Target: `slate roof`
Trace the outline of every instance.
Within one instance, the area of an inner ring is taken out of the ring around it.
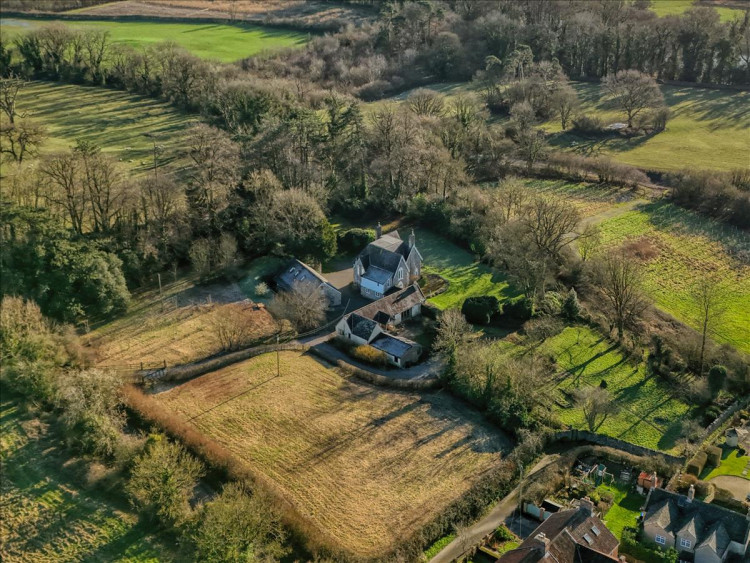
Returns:
[[[363,317],[355,312],[347,316],[347,323],[351,331],[354,335],[369,341],[371,336],[377,325],[377,324],[374,320]]]
[[[401,358],[410,350],[414,347],[419,345],[415,342],[408,339],[385,333],[380,333],[370,344],[371,346],[388,354],[397,358]]]
[[[408,243],[401,239],[398,231],[393,231],[384,235],[372,242],[362,251],[358,257],[366,271],[365,277],[373,265],[394,275],[403,256],[404,261],[408,257],[410,250]]]
[[[398,314],[402,313],[416,305],[425,302],[425,298],[419,286],[415,283],[403,289],[388,295],[361,308],[354,312],[363,317],[376,320],[382,324],[386,324]]]
[[[544,561],[556,561],[560,563],[600,563],[618,561],[616,557],[609,555],[615,552],[619,544],[617,538],[609,531],[601,520],[582,506],[577,509],[560,511],[552,515],[540,525],[518,548],[503,555],[498,561],[504,563],[514,563]],[[550,541],[545,549],[544,544],[537,538],[541,533]],[[598,530],[598,535],[592,528]]]
[[[316,281],[327,285],[334,289],[336,289],[328,280],[313,268],[297,259],[292,259],[276,277],[276,282],[278,286],[285,290],[290,290],[295,282],[309,282]]]
[[[741,544],[745,544],[750,528],[750,524],[745,515],[712,504],[708,504],[696,499],[690,501],[683,495],[659,488],[653,488],[647,498],[645,524],[654,523],[666,531],[677,534],[683,528],[693,526],[696,532],[690,534],[696,537],[698,546],[705,545],[712,547],[720,556],[730,541],[735,541]]]
[[[392,277],[393,273],[373,265],[370,265],[364,273],[363,277],[381,285],[385,284],[388,280],[388,279]]]

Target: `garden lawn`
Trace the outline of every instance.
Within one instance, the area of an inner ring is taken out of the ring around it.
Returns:
[[[600,485],[597,489],[600,495],[604,493],[609,493],[613,495],[613,503],[611,507],[604,516],[603,520],[609,530],[621,541],[622,530],[627,527],[635,527],[640,513],[640,508],[644,502],[644,497],[631,490],[628,485],[623,485],[616,482],[611,485]]]
[[[56,24],[79,30],[101,30],[109,32],[111,41],[118,44],[125,44],[137,47],[147,47],[167,41],[172,41],[199,57],[227,62],[234,61],[262,53],[287,48],[302,47],[309,39],[309,34],[304,32],[252,25],[207,23],[180,23],[149,21],[44,20],[13,18],[0,19],[0,26],[4,37],[11,38],[26,31],[47,25]]]
[[[68,150],[80,139],[95,143],[105,152],[120,160],[126,168],[137,174],[153,173],[153,139],[145,135],[152,135],[162,153],[158,160],[159,166],[169,165],[179,169],[187,163],[183,155],[186,148],[186,130],[196,118],[178,112],[165,103],[148,98],[110,89],[50,82],[35,81],[30,83],[19,92],[17,103],[19,112],[47,128],[48,137],[42,145],[41,154]]]
[[[545,341],[540,347],[540,352],[555,358],[561,371],[566,372],[564,378],[555,382],[549,390],[551,407],[562,422],[574,428],[589,430],[582,410],[574,405],[564,408],[560,405],[568,403],[565,393],[572,393],[575,389],[590,386],[599,386],[602,380],[607,381],[607,391],[620,408],[619,412],[608,417],[596,431],[634,444],[668,452],[674,448],[681,429],[682,422],[690,416],[690,406],[671,396],[669,387],[655,376],[649,375],[645,361],[634,365],[625,359],[614,344],[589,327],[567,327],[559,334]]]
[[[742,351],[750,352],[750,265],[739,257],[750,255],[750,235],[671,204],[660,202],[654,202],[638,206],[634,209],[601,222],[602,244],[605,249],[636,241],[649,247],[656,255],[643,261],[646,291],[659,308],[697,329],[700,325],[698,308],[691,298],[691,291],[696,278],[703,273],[718,276],[727,287],[726,310],[717,327],[714,337],[717,341],[730,344]]]
[[[700,479],[707,481],[721,475],[728,475],[746,478],[750,480],[750,475],[742,475],[743,471],[750,461],[750,456],[746,455],[741,455],[740,450],[722,445],[722,458],[721,465],[718,467],[704,469]]]
[[[542,126],[551,134],[550,143],[554,146],[589,156],[607,155],[619,161],[649,170],[666,171],[683,170],[686,166],[699,169],[729,170],[748,167],[750,147],[750,92],[741,92],[661,85],[661,89],[672,114],[665,131],[656,134],[628,139],[618,136],[602,139],[589,139],[568,131],[561,134],[559,121],[548,121]],[[625,115],[607,101],[599,84],[585,83],[572,83],[582,102],[582,113],[599,116],[606,124],[625,121]]]
[[[324,363],[300,352],[280,352],[280,373],[277,377],[277,354],[266,354],[207,374],[152,397],[176,416],[191,421],[196,429],[230,451],[241,465],[258,474],[308,520],[320,542],[351,554],[346,559],[385,558],[397,544],[408,539],[466,493],[483,474],[499,467],[511,443],[503,433],[485,421],[480,414],[448,394],[436,392],[400,392],[363,384],[353,379],[347,379]]]
[[[650,9],[660,17],[671,15],[679,15],[694,6],[694,0],[653,0]],[[726,7],[714,6],[719,15],[722,22],[729,21],[742,17],[743,10]]]
[[[415,229],[417,240],[417,247],[423,258],[423,273],[427,274],[431,273],[438,274],[449,282],[448,290],[427,300],[442,310],[455,307],[460,308],[467,297],[487,295],[496,296],[501,302],[517,295],[502,274],[486,265],[479,262],[467,251],[459,247],[445,238],[425,229]]]
[[[62,449],[60,439],[52,433],[46,423],[24,414],[16,399],[8,396],[7,389],[0,404],[0,460],[3,464],[0,491],[0,560],[36,563],[66,561],[109,561],[152,562],[173,560],[173,556],[152,533],[153,529],[128,510],[124,499],[113,500],[105,496],[94,486],[82,488],[79,478],[83,479],[84,462],[72,458]]]

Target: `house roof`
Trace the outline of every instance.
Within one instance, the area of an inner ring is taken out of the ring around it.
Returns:
[[[392,277],[393,273],[373,265],[370,265],[364,273],[363,277],[376,283],[382,285],[387,283],[388,279]]]
[[[390,333],[380,333],[370,344],[371,346],[388,354],[397,358],[401,358],[410,350],[416,346],[420,346],[417,343],[408,339],[389,334]]]
[[[374,320],[363,317],[355,312],[350,314],[347,318],[347,323],[353,335],[366,340],[369,341],[378,324]]]
[[[592,563],[618,561],[613,555],[619,544],[618,540],[606,527],[602,521],[582,505],[577,509],[560,511],[552,515],[540,525],[518,548],[503,555],[498,561],[504,563],[511,563],[531,561],[556,561],[560,563],[578,563],[582,561]],[[548,542],[546,548],[539,538],[542,533]]]
[[[418,304],[424,303],[425,298],[419,286],[415,283],[403,289],[388,295],[361,308],[354,312],[363,317],[376,320],[382,324],[386,324],[391,319]]]
[[[334,289],[336,289],[328,280],[313,268],[297,259],[292,259],[276,277],[277,284],[283,289],[290,290],[295,282],[319,282],[327,285]]]
[[[747,536],[750,531],[750,524],[746,516],[713,504],[708,504],[696,499],[690,501],[683,495],[659,488],[652,488],[647,498],[645,524],[654,523],[666,531],[674,533],[684,529],[690,529],[698,544],[709,546],[720,555],[730,541],[736,541],[741,544],[745,544]]]
[[[409,243],[401,239],[398,231],[393,231],[384,235],[372,242],[368,244],[358,257],[367,272],[373,265],[392,274],[397,270],[402,258],[404,259],[408,258],[410,251]]]

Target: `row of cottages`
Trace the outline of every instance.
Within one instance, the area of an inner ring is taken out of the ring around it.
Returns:
[[[413,228],[407,242],[403,241],[397,230],[383,235],[381,226],[379,222],[376,228],[376,240],[371,243],[356,257],[353,268],[353,275],[355,287],[359,287],[361,295],[369,299],[380,299],[392,288],[403,289],[414,283],[421,276],[422,258],[416,246],[416,238]]]
[[[342,296],[340,291],[336,288],[323,276],[313,268],[302,262],[300,260],[294,259],[286,265],[284,269],[277,275],[275,279],[278,289],[284,291],[291,291],[295,283],[310,283],[315,285],[325,294],[329,301],[329,306],[334,307],[341,305]]]
[[[338,336],[359,345],[368,345],[385,353],[390,363],[402,368],[417,362],[422,352],[421,346],[412,340],[391,334],[387,330],[389,326],[397,326],[407,319],[419,316],[425,298],[417,283],[384,297],[346,315],[337,323],[336,330]]]
[[[619,562],[618,555],[619,542],[594,511],[593,501],[584,497],[577,508],[557,512],[546,518],[519,547],[504,554],[498,559],[498,563],[532,563],[540,561],[554,563],[604,563]]]
[[[656,487],[651,489],[646,500],[646,511],[643,523],[643,538],[645,542],[653,543],[665,549],[673,547],[677,550],[681,561],[692,561],[696,563],[716,563],[732,561],[746,561],[750,539],[750,513],[746,516],[721,507],[696,500],[694,487],[691,485],[687,496]]]

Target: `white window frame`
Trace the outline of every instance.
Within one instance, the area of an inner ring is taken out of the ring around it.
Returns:
[[[397,277],[398,281],[402,281],[404,276],[404,273],[402,268],[399,268],[397,272]]]
[[[684,548],[691,548],[692,546],[692,541],[684,538],[681,538],[680,541],[680,546]]]
[[[656,534],[655,537],[655,543],[662,545],[665,545],[666,543],[666,537],[662,536],[663,535]]]

